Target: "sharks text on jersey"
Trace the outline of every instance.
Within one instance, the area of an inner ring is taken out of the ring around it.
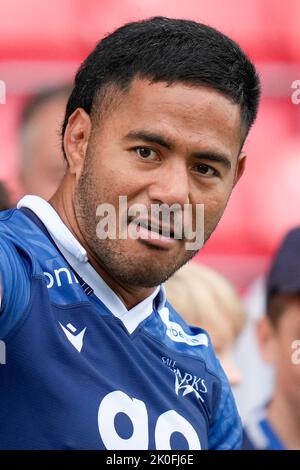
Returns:
[[[162,357],[162,362],[175,373],[175,389],[176,395],[180,395],[180,390],[183,397],[191,393],[193,393],[196,397],[198,399],[203,402],[204,401],[202,395],[207,393],[207,389],[204,378],[200,378],[187,372],[183,372],[176,366],[176,361],[171,359],[167,357]]]

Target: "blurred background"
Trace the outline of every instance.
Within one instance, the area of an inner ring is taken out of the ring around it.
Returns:
[[[24,105],[30,96],[41,89],[71,82],[78,66],[89,52],[104,35],[126,22],[156,15],[187,18],[206,23],[219,29],[238,42],[255,63],[261,76],[263,96],[259,116],[245,146],[248,157],[246,173],[234,191],[226,212],[216,231],[198,257],[199,261],[219,271],[232,281],[244,298],[251,324],[263,311],[263,279],[271,257],[281,238],[289,228],[300,224],[299,202],[300,198],[300,106],[292,103],[293,82],[300,79],[300,46],[299,42],[300,0],[191,0],[36,0],[0,0],[0,79],[5,85],[5,103],[0,104],[0,181],[4,182],[13,203],[21,197],[24,191],[20,184],[21,148],[20,124]],[[257,390],[253,380],[248,381],[247,376],[255,373],[255,382],[266,381],[265,371],[256,365],[247,369],[241,394],[237,391],[241,407],[247,411],[257,398]],[[250,352],[247,329],[237,354],[244,370],[244,355],[256,357],[252,339]],[[60,116],[57,120],[57,149],[59,145],[58,136]]]

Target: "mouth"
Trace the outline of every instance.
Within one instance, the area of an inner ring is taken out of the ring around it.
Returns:
[[[173,228],[169,227],[162,226],[161,224],[157,224],[157,222],[142,220],[135,220],[134,223],[139,227],[146,229],[150,234],[153,233],[161,235],[168,238],[173,238],[174,240],[174,232]]]
[[[174,244],[178,242],[178,239],[176,239],[173,227],[169,227],[163,226],[155,221],[151,221],[138,219],[134,219],[131,223],[134,227],[136,234],[136,238],[149,244],[161,247],[167,247]]]

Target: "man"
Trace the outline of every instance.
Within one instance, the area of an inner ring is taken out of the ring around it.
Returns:
[[[71,89],[70,85],[62,85],[42,90],[32,97],[23,109],[20,125],[20,151],[21,155],[19,176],[22,194],[32,194],[37,195],[47,200],[52,196],[58,187],[66,170],[66,166],[61,149],[59,135],[67,102]]]
[[[267,305],[266,314],[259,322],[257,331],[260,348],[264,359],[275,367],[275,376],[274,393],[266,406],[252,413],[250,418],[245,427],[243,449],[260,449],[269,450],[300,449],[300,266],[299,262],[300,242],[300,227],[290,231],[283,241],[273,261],[267,280]]]
[[[193,256],[200,248],[187,249],[191,231],[183,229],[184,237],[175,236],[175,212],[168,230],[152,208],[176,206],[179,216],[188,206],[185,228],[194,229],[198,205],[204,205],[204,234],[207,239],[219,221],[231,192],[244,170],[245,156],[241,150],[248,131],[256,116],[259,96],[259,83],[254,67],[235,43],[212,28],[189,21],[161,18],[153,19],[125,25],[101,41],[79,69],[67,107],[63,130],[63,147],[68,166],[62,183],[49,203],[39,198],[25,197],[18,205],[18,209],[6,214],[0,223],[1,231],[2,314],[0,318],[1,339],[6,342],[6,366],[1,368],[0,421],[6,425],[0,431],[0,447],[5,448],[66,449],[231,449],[239,447],[241,434],[240,422],[228,382],[214,354],[206,332],[188,327],[166,301],[162,283]],[[111,208],[115,209],[117,227],[104,229],[102,223]],[[132,210],[137,205],[151,211],[151,215],[139,215]],[[107,236],[121,227],[120,236]]]

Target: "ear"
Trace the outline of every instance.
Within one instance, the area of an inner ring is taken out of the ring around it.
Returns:
[[[235,186],[243,174],[245,169],[247,156],[243,151],[239,154],[234,178],[234,186]]]
[[[272,364],[276,363],[277,351],[277,336],[275,328],[266,315],[259,319],[256,326],[256,330],[258,342],[261,354],[263,358],[267,363]]]
[[[69,118],[64,137],[64,147],[69,166],[69,172],[74,175],[77,182],[82,170],[90,135],[91,131],[91,120],[89,115],[81,108],[77,108]]]

